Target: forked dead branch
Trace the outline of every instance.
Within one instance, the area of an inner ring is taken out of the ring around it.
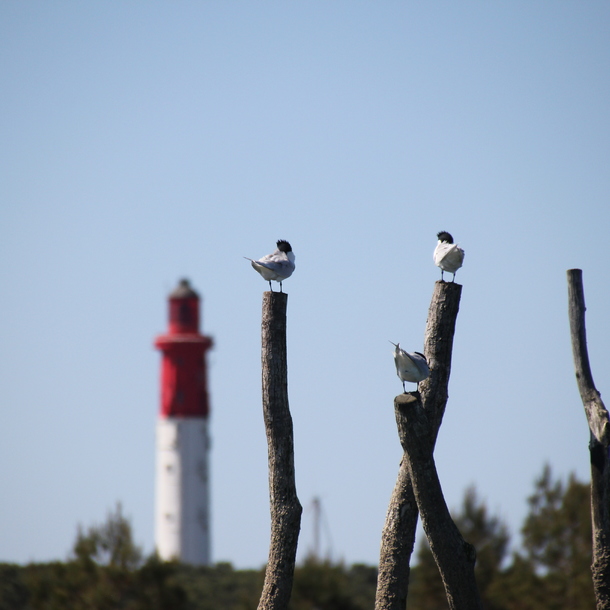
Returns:
[[[462,539],[447,510],[433,460],[433,451],[447,402],[454,333],[461,294],[462,285],[440,281],[435,283],[425,331],[424,351],[430,370],[430,376],[420,383],[420,391],[403,394],[395,398],[395,411],[401,444],[405,450],[394,490],[392,494],[382,535],[376,603],[375,610],[404,610],[408,594],[409,564],[414,545],[418,513],[422,515],[422,521],[443,580],[450,608],[476,609],[480,607],[480,600],[474,577],[475,550]]]

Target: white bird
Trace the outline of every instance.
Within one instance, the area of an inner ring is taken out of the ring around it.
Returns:
[[[252,266],[265,280],[269,281],[269,285],[272,292],[271,279],[280,283],[280,292],[282,292],[282,281],[291,276],[295,268],[295,257],[289,242],[284,240],[279,240],[277,243],[277,249],[271,254],[265,256],[258,260],[254,260],[247,257],[243,257],[251,261]]]
[[[430,370],[428,366],[427,361],[424,355],[418,352],[408,353],[399,346],[399,343],[395,344],[390,341],[396,347],[393,353],[396,367],[397,375],[403,382],[403,389],[406,393],[405,385],[405,381],[413,382],[417,383],[417,391],[419,387],[419,382],[427,378],[430,374]]]
[[[453,274],[453,282],[455,279],[455,272],[462,266],[465,254],[463,249],[453,242],[453,238],[449,232],[442,231],[437,234],[438,242],[433,255],[434,262],[441,270],[441,281],[443,277],[444,270]]]

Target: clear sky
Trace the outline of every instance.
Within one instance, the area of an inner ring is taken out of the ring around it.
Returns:
[[[459,507],[465,488],[473,483],[491,511],[508,522],[516,545],[534,480],[548,461],[557,475],[588,479],[588,431],[574,376],[568,328],[566,269],[583,268],[590,358],[599,391],[610,383],[607,246],[610,217],[610,5],[608,1],[443,1],[147,2],[33,0],[0,3],[0,273],[1,489],[0,561],[23,562],[67,558],[79,526],[100,523],[119,500],[145,552],[153,551],[154,435],[159,402],[160,357],[152,342],[167,326],[166,297],[183,276],[203,295],[203,330],[216,340],[210,356],[213,557],[241,567],[261,567],[267,559],[269,536],[267,460],[260,391],[260,313],[265,283],[243,258],[271,253],[278,238],[289,239],[296,255],[296,273],[284,283],[288,299],[289,400],[294,422],[297,489],[304,508],[299,557],[313,545],[311,499],[320,496],[328,528],[322,550],[348,562],[377,563],[381,528],[401,457],[392,400],[403,389],[393,366],[391,339],[410,351],[421,350],[430,296],[440,273],[431,260],[438,230],[449,230],[467,253],[456,280],[463,284],[448,404],[435,454],[448,505]]]

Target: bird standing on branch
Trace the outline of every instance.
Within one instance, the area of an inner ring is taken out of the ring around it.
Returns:
[[[272,291],[271,279],[280,283],[280,292],[282,292],[282,281],[291,276],[295,268],[295,257],[289,242],[284,240],[279,240],[277,243],[277,249],[271,254],[265,256],[258,260],[254,260],[247,257],[243,257],[251,261],[252,266],[265,280],[269,281],[270,290]]]
[[[430,372],[425,356],[418,352],[408,353],[399,346],[399,343],[395,344],[390,341],[396,348],[393,353],[396,367],[397,375],[403,383],[403,389],[406,394],[405,381],[413,382],[417,383],[417,391],[419,387],[419,382],[425,379],[429,376]]]
[[[465,254],[463,249],[453,242],[453,238],[449,232],[442,231],[437,234],[438,242],[433,255],[434,262],[441,270],[441,280],[444,281],[443,276],[444,270],[453,274],[452,283],[455,279],[455,272],[462,266]]]

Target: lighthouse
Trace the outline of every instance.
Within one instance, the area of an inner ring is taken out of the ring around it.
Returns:
[[[169,325],[167,333],[157,337],[154,344],[162,352],[161,379],[161,402],[156,434],[155,544],[160,558],[164,560],[175,560],[194,565],[209,565],[211,561],[210,534],[209,450],[210,446],[208,426],[209,407],[207,385],[206,353],[212,346],[212,339],[201,334],[199,328],[199,295],[191,287],[188,280],[183,279],[169,297]]]

